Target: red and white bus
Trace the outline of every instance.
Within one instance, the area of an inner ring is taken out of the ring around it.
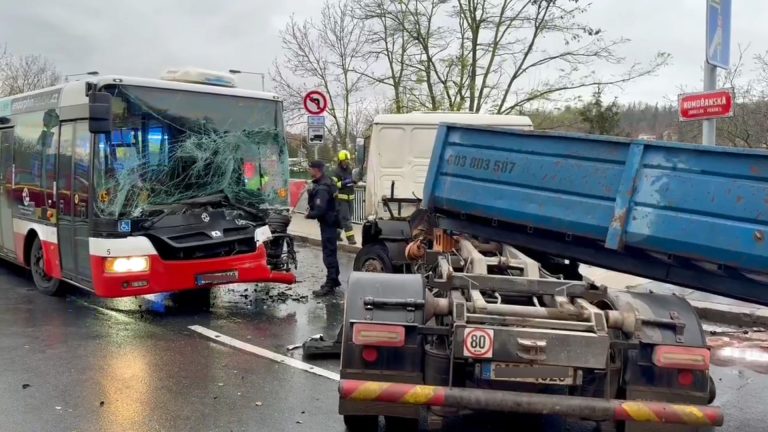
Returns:
[[[289,268],[296,263],[287,229],[288,157],[280,99],[272,94],[235,88],[232,75],[192,69],[171,71],[159,80],[104,75],[0,100],[0,257],[31,268],[36,288],[49,295],[60,293],[62,280],[91,290],[101,297],[121,297],[206,288],[226,283],[259,282],[293,283],[295,279]]]

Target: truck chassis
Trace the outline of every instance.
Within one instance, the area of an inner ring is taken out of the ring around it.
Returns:
[[[714,401],[714,385],[709,375],[709,352],[699,318],[683,298],[655,294],[605,291],[548,273],[538,263],[511,246],[435,230],[434,246],[409,267],[415,274],[353,273],[349,282],[343,331],[339,411],[350,431],[376,430],[380,414],[400,425],[407,418],[411,427],[439,428],[442,418],[467,412],[497,411],[573,417],[598,421],[604,430],[642,431],[654,422],[653,430],[685,431],[723,425],[721,409],[705,405]]]

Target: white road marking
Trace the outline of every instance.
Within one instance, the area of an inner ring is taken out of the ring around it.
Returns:
[[[82,305],[96,310],[102,313],[118,319],[125,322],[135,322],[134,319],[121,313],[95,305],[74,297],[69,297],[74,301]]]
[[[223,343],[231,346],[289,366],[337,381],[341,380],[339,374],[300,361],[265,349],[251,344],[246,343],[198,325],[188,326],[189,329]]]

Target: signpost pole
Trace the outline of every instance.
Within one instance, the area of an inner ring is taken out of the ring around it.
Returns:
[[[728,70],[730,66],[731,15],[732,9],[732,0],[706,0],[706,38],[705,55],[706,59],[704,71],[704,91],[714,91],[717,87],[717,67]],[[703,121],[702,134],[702,144],[707,145],[716,145],[716,120],[711,119]]]
[[[716,145],[716,119],[703,120],[702,133],[702,144],[707,145]],[[717,67],[705,62],[704,73],[704,91],[712,91],[717,89]]]

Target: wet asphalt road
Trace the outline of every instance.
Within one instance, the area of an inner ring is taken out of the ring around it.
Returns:
[[[307,431],[317,432],[345,430],[336,411],[336,381],[299,370],[220,343],[192,331],[187,327],[197,325],[275,352],[301,358],[300,350],[286,354],[285,347],[318,333],[334,335],[342,319],[342,296],[316,302],[309,293],[321,283],[323,271],[318,248],[300,247],[299,284],[290,288],[274,286],[237,286],[221,288],[214,293],[210,311],[197,307],[179,307],[169,298],[104,300],[75,289],[66,298],[50,298],[37,293],[24,271],[0,263],[0,431]],[[727,431],[766,430],[768,391],[767,361],[746,366],[728,357],[711,371],[718,385],[718,404],[725,408]],[[448,429],[459,431],[509,430],[510,421],[481,426],[479,419],[468,418]],[[735,344],[768,347],[768,338],[763,340],[723,333],[713,340],[727,348]],[[338,360],[309,361],[327,370],[338,372]],[[590,423],[571,423],[568,430],[585,432],[595,429]],[[350,272],[352,256],[341,255],[342,273]],[[547,430],[530,425],[525,431]]]

